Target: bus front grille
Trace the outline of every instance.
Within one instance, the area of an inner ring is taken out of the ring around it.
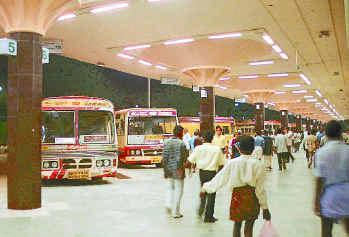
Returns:
[[[162,156],[162,149],[157,149],[153,150],[143,150],[143,155],[146,156]]]

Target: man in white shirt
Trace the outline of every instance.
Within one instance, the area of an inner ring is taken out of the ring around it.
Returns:
[[[189,152],[190,148],[190,144],[191,136],[188,131],[188,129],[184,128],[183,134],[184,132],[183,141],[184,142],[186,147]]]
[[[194,165],[199,169],[199,174],[200,178],[201,186],[215,177],[216,174],[219,169],[224,166],[225,161],[223,153],[221,151],[220,147],[211,143],[213,139],[213,132],[208,131],[203,134],[204,144],[198,146],[194,149],[193,153],[189,156],[188,161]],[[218,220],[213,216],[214,214],[215,199],[216,195],[215,193],[211,193],[201,197],[201,201],[199,211],[200,217],[203,213],[206,205],[206,210],[205,215],[204,222],[212,223]]]
[[[233,236],[241,236],[241,227],[244,221],[244,236],[253,237],[253,228],[255,220],[257,219],[261,208],[263,211],[263,219],[270,220],[271,216],[268,207],[266,191],[264,187],[265,179],[264,163],[251,155],[254,148],[254,139],[249,136],[242,136],[240,142],[241,156],[228,161],[224,167],[211,181],[204,184],[203,186],[201,195],[205,193],[214,193],[226,184],[232,192],[232,196],[230,210],[230,218],[234,223]]]
[[[277,132],[277,137],[276,135],[274,144],[278,159],[279,169],[280,171],[285,170],[286,170],[286,161],[288,154],[287,143],[287,139],[285,135],[283,134],[281,129],[278,129]]]
[[[293,163],[295,159],[294,158],[292,154],[292,144],[293,134],[291,130],[288,130],[287,134],[286,132],[287,144],[288,155],[287,158],[287,164],[290,160],[291,157],[292,161]]]

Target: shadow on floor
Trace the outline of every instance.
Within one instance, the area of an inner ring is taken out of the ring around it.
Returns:
[[[102,185],[106,185],[111,184],[113,183],[107,180],[66,180],[42,180],[42,186],[45,187],[50,187],[69,186],[77,186]]]

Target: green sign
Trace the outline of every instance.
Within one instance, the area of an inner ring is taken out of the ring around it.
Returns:
[[[44,47],[42,47],[42,63],[45,64],[49,63],[49,49]]]
[[[17,44],[16,40],[9,39],[5,38],[1,39],[0,40],[0,56],[1,54],[5,55],[9,55],[16,56],[17,54]]]

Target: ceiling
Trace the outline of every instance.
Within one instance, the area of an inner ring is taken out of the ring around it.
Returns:
[[[161,0],[154,2],[145,0],[112,1],[80,0],[82,6],[74,12],[77,16],[71,19],[56,22],[47,32],[46,38],[63,40],[65,56],[95,64],[102,63],[107,67],[151,78],[171,77],[178,78],[183,86],[191,87],[193,83],[191,78],[182,73],[185,68],[197,66],[229,67],[230,71],[225,79],[216,81],[216,94],[232,98],[242,97],[246,92],[253,90],[287,91],[283,94],[279,93],[269,96],[270,102],[302,100],[298,103],[304,104],[319,117],[326,119],[331,118],[321,111],[322,106],[341,115],[345,118],[349,119],[349,89],[348,85],[349,69],[349,52],[346,28],[344,0],[204,0]],[[128,3],[128,7],[94,14],[89,11],[107,4]],[[283,58],[262,38],[268,34],[277,46],[287,55],[288,59]],[[229,38],[208,38],[213,36],[228,33],[241,33],[241,35]],[[163,44],[169,40],[188,39],[193,41],[180,44]],[[253,66],[248,63],[271,60],[274,64],[257,66]],[[317,102],[306,102],[303,96],[313,96]],[[141,45],[147,45],[142,48],[128,50],[124,48]],[[292,94],[292,90],[307,90],[304,94]],[[310,80],[310,86],[301,78],[300,73]],[[271,77],[267,75],[281,73],[289,75]],[[295,88],[284,87],[287,84],[300,84]],[[259,76],[256,78],[240,78],[245,76]],[[329,104],[324,101],[325,97]],[[315,107],[315,103],[320,103]]]

